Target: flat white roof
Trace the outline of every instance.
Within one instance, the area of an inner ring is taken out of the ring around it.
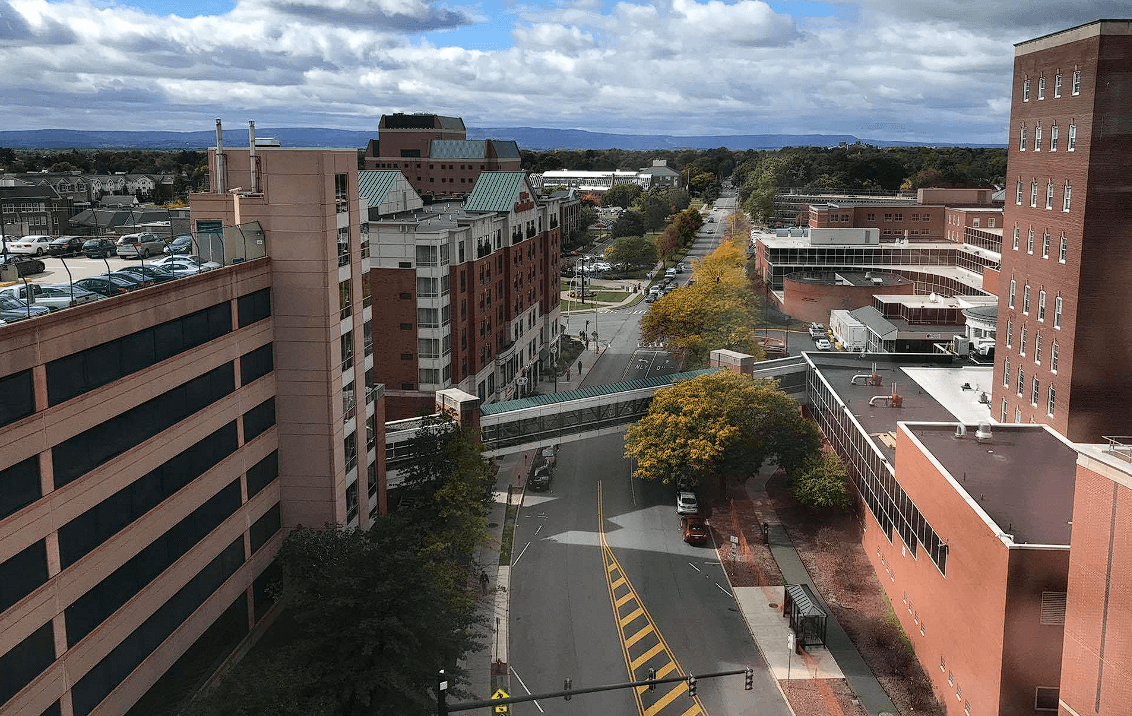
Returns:
[[[967,424],[977,424],[982,421],[992,421],[989,402],[985,404],[979,402],[980,395],[985,392],[989,399],[993,382],[993,366],[935,367],[910,367],[900,368],[915,383],[959,420]],[[908,390],[900,390],[898,385],[898,392],[908,393]],[[964,389],[965,384],[971,388]]]

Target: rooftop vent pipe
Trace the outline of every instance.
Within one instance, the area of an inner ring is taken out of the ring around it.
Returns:
[[[965,436],[967,431],[965,424],[959,423],[956,428],[955,435],[956,438],[961,438]]]
[[[222,133],[221,118],[215,118],[215,126],[217,147],[216,154],[216,182],[215,191],[222,194],[225,190],[224,161],[224,153]]]

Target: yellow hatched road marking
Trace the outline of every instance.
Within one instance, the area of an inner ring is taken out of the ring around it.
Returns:
[[[651,624],[644,627],[624,642],[626,648],[631,647],[644,637],[654,632],[654,630]]]
[[[634,611],[624,617],[620,619],[620,625],[622,628],[624,627],[638,617],[644,614],[643,608],[638,606]]]
[[[629,677],[633,680],[646,677],[635,672],[662,651],[669,658],[657,671],[655,678],[664,678],[673,673],[683,675],[678,662],[652,618],[637,594],[606,540],[604,525],[603,492],[601,480],[597,484],[598,532],[603,564],[606,568],[606,581],[611,605],[615,619],[619,622],[618,638]],[[641,686],[631,690],[640,716],[664,716],[660,713],[681,694],[687,692],[687,682],[679,682],[659,700],[646,708],[642,695],[649,687]],[[644,653],[633,660],[629,653],[629,647],[644,641],[650,635],[655,636],[657,642]],[[692,696],[693,705],[682,716],[708,715],[699,697]],[[619,616],[619,608],[635,599],[637,603],[636,608],[624,617]],[[642,615],[648,624],[630,633],[627,626]],[[616,596],[615,591],[623,586],[629,591],[621,596]]]
[[[654,716],[680,695],[688,690],[687,682],[679,682],[662,697],[648,708],[645,712],[645,716]]]
[[[635,670],[654,656],[664,650],[664,644],[659,642],[632,661],[630,667],[632,671],[637,671]]]

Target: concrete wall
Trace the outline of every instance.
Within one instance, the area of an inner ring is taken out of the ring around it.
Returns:
[[[880,291],[885,294],[910,295],[914,294],[914,285],[910,283],[896,286],[857,286],[820,284],[791,280],[788,275],[784,280],[784,297],[783,312],[798,320],[827,324],[832,310],[851,310],[872,304],[872,296]]]

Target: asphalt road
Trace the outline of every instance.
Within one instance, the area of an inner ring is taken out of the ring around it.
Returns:
[[[557,691],[569,677],[576,688],[621,682],[645,677],[650,666],[660,673],[701,673],[755,666],[755,690],[744,691],[742,675],[699,682],[697,699],[690,697],[684,684],[669,685],[636,695],[629,689],[511,706],[512,714],[647,714],[651,716],[692,716],[696,713],[785,716],[789,713],[754,646],[710,546],[692,547],[683,543],[675,508],[675,486],[632,481],[629,462],[622,457],[623,435],[618,434],[562,445],[550,491],[527,494],[516,524],[510,600],[511,695]],[[641,311],[630,309],[597,314],[597,329],[608,347],[583,384],[595,385],[675,372],[677,367],[663,351],[637,347]],[[723,212],[716,209],[714,222],[698,235],[689,258],[699,258],[715,248],[722,233]],[[587,317],[571,316],[571,331],[579,330]]]

